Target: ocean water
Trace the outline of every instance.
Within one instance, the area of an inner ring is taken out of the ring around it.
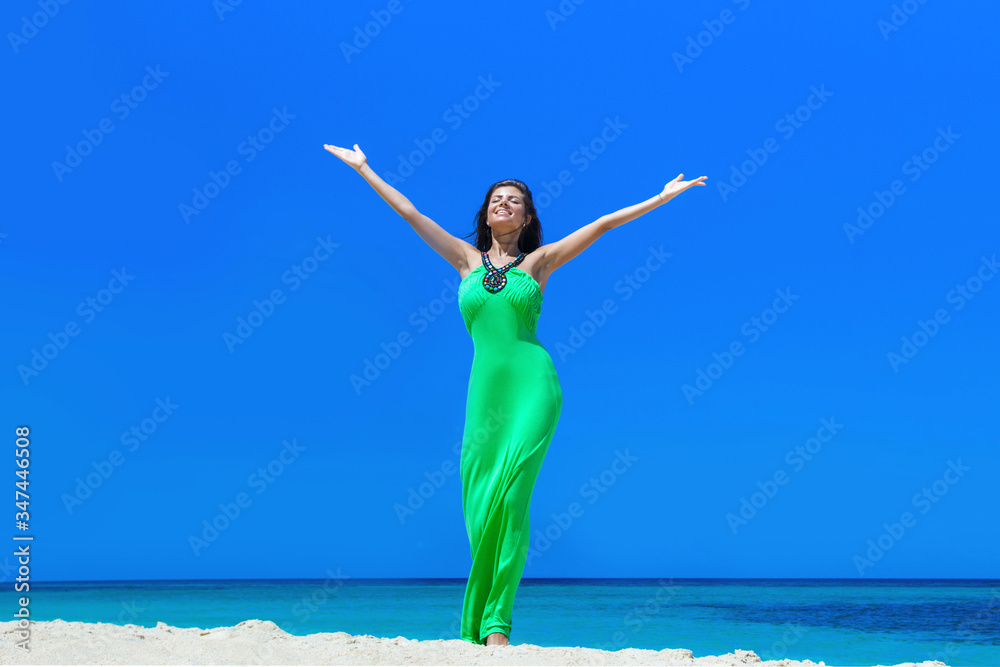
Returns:
[[[602,648],[607,650],[687,648],[697,657],[727,653],[736,649],[753,650],[766,661],[784,658],[820,660],[831,666],[894,664],[936,659],[953,666],[1000,666],[1000,580],[750,579],[522,579],[512,618],[511,643]],[[326,580],[224,580],[31,583],[30,604],[33,619],[137,624],[151,628],[161,621],[177,627],[229,627],[247,619],[269,620],[293,635],[334,632],[417,639],[458,639],[465,579],[344,579],[331,572]],[[8,589],[0,593],[6,609],[12,610],[17,596]]]

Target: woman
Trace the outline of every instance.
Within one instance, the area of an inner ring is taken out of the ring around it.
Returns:
[[[600,218],[554,243],[543,245],[541,229],[529,188],[518,180],[504,180],[491,185],[476,218],[475,247],[447,232],[372,171],[357,143],[353,150],[325,144],[324,148],[354,168],[397,213],[461,275],[457,303],[476,348],[469,383],[460,467],[463,507],[473,562],[463,602],[461,638],[477,644],[509,645],[513,602],[527,558],[529,538],[529,509],[533,488],[562,410],[562,392],[551,357],[535,336],[545,284],[552,272],[582,252],[602,234],[644,214],[694,185],[704,185],[705,176],[682,182],[682,173],[653,198]]]

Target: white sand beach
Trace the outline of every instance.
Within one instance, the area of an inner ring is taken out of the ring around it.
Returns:
[[[526,644],[506,646],[478,646],[459,640],[420,641],[403,638],[380,638],[368,635],[354,636],[343,632],[319,633],[303,636],[289,635],[271,621],[249,620],[232,627],[202,628],[175,628],[160,621],[155,628],[104,623],[69,622],[57,620],[31,623],[30,653],[18,648],[17,623],[12,621],[0,623],[0,664],[157,665],[179,664],[212,665],[589,665],[678,665],[703,667],[727,665],[758,665],[762,667],[793,667],[825,664],[821,662],[787,660],[763,662],[753,651],[736,650],[725,655],[693,657],[691,651],[683,649],[646,650],[626,649],[613,652],[577,647],[542,647]],[[900,663],[897,667],[946,667],[942,662],[926,661],[918,663]]]

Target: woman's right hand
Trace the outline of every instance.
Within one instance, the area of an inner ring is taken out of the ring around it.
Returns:
[[[328,144],[324,144],[325,149],[338,157],[343,161],[357,170],[360,170],[365,163],[367,159],[365,155],[361,150],[358,144],[354,144],[354,150],[344,148]]]

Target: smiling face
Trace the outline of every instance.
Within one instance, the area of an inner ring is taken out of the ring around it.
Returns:
[[[519,189],[514,186],[507,185],[496,188],[492,194],[488,206],[488,221],[491,226],[499,229],[518,228],[525,224],[526,218],[524,203],[524,197]]]

